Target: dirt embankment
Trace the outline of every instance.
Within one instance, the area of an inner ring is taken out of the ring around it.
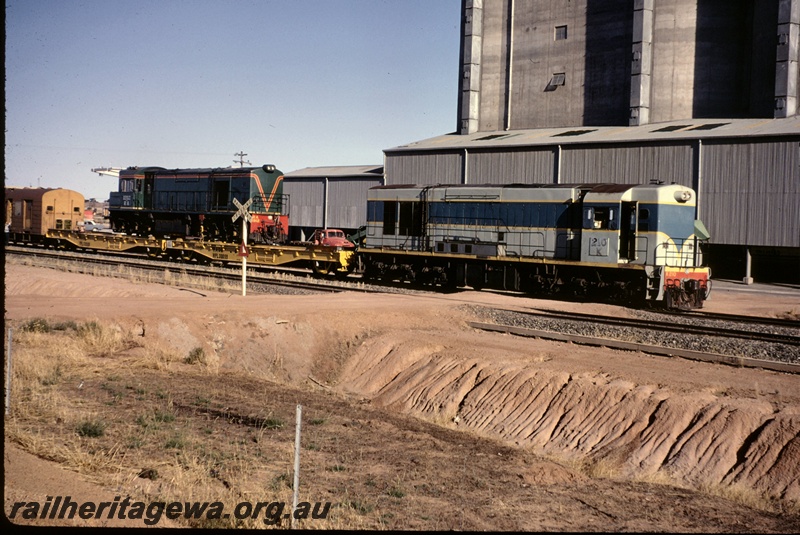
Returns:
[[[717,369],[717,380],[705,386],[659,384],[625,379],[625,373],[602,372],[603,362],[613,351],[565,346],[542,352],[539,343],[516,339],[514,351],[487,343],[487,337],[464,333],[459,352],[436,340],[417,336],[377,338],[366,342],[344,369],[342,387],[373,399],[374,403],[449,422],[541,452],[571,458],[586,458],[621,476],[641,478],[659,476],[692,486],[739,486],[755,489],[773,498],[800,502],[800,409],[791,397],[785,397],[795,379],[761,371],[748,372],[754,382],[752,393],[737,391],[735,376],[744,370]],[[659,366],[665,364],[645,355],[616,355],[611,358],[640,358]],[[585,363],[595,356],[596,366],[570,366],[568,361],[581,357]],[[709,365],[681,362],[687,374]],[[563,350],[574,354],[571,359],[563,358]]]
[[[547,307],[626,314],[623,308],[547,302],[487,293],[466,292],[455,296],[334,295],[330,296],[236,296],[187,292],[174,288],[151,286],[13,266],[6,288],[7,317],[16,320],[33,317],[64,319],[99,317],[143,337],[156,337],[183,353],[202,346],[211,372],[235,372],[290,385],[316,388],[320,383],[348,397],[363,398],[373,405],[425,418],[445,427],[468,430],[530,451],[564,459],[585,460],[600,475],[645,481],[672,482],[695,488],[710,487],[744,488],[796,507],[800,502],[800,384],[797,376],[618,351],[477,332],[467,327],[465,303],[519,307]],[[751,298],[718,292],[709,309],[741,313]],[[767,299],[758,300],[759,313],[780,314],[797,299],[779,298],[770,306]]]

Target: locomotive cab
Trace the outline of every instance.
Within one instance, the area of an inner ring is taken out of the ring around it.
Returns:
[[[663,186],[602,185],[592,188],[583,198],[583,245],[581,255],[581,262],[620,264],[670,265],[689,267],[698,266],[696,239],[694,228],[696,205],[694,191],[681,185]]]
[[[689,188],[674,184],[670,185],[603,185],[595,187],[585,195],[583,203],[583,232],[581,260],[585,264],[642,265],[647,273],[647,299],[663,301],[671,308],[691,308],[700,307],[708,292],[709,269],[703,267],[698,242],[709,238],[702,223],[695,219],[696,209],[696,194]]]

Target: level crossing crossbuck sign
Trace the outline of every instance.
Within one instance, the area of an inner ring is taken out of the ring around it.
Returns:
[[[252,197],[243,204],[235,198],[233,198],[233,204],[239,209],[232,217],[233,222],[242,217],[242,241],[239,250],[239,254],[242,258],[242,296],[246,296],[246,263],[249,252],[247,248],[247,235],[248,237],[247,223],[251,220],[252,216],[248,210],[253,201]]]

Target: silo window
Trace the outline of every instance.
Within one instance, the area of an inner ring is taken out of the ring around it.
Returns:
[[[565,73],[554,73],[552,76],[545,89],[545,91],[552,91],[556,90],[558,86],[565,86]]]
[[[54,207],[48,205],[46,208],[46,213],[53,213],[54,211]]]
[[[567,25],[564,25],[560,26],[555,26],[554,38],[556,41],[561,40],[566,40],[567,38]]]

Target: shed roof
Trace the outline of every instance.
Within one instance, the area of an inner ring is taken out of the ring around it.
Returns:
[[[52,197],[52,195],[74,195],[83,197],[81,193],[71,190],[63,188],[24,187],[8,186],[5,189],[5,196],[6,200],[25,200],[40,201],[47,197]]]
[[[453,149],[475,149],[510,148],[528,146],[547,146],[575,144],[622,143],[647,143],[669,141],[688,141],[700,139],[800,136],[800,116],[782,119],[690,119],[630,127],[620,126],[587,126],[484,132],[465,134],[450,133],[384,150],[386,154],[413,151],[429,151]]]
[[[283,174],[286,179],[299,178],[356,178],[360,177],[367,178],[383,177],[384,167],[381,165],[362,165],[360,166],[337,166],[309,167]]]

